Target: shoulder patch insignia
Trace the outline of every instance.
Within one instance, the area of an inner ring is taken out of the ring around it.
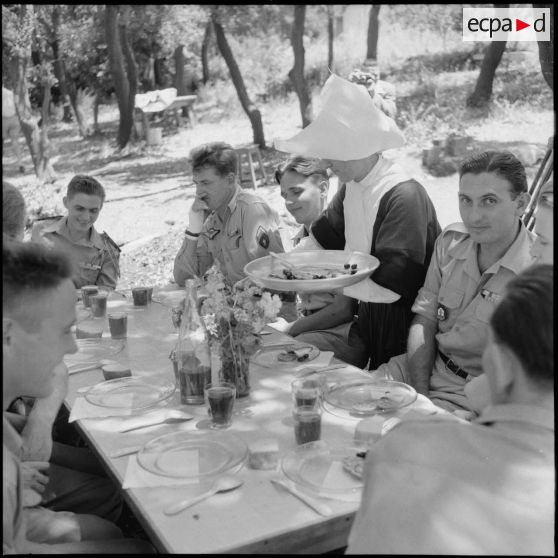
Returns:
[[[258,243],[262,248],[266,249],[269,247],[270,241],[268,234],[262,226],[259,226],[256,233],[256,239]]]

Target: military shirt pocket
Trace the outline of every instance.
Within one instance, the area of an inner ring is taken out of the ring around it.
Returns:
[[[454,309],[458,308],[461,304],[463,300],[464,295],[464,291],[454,288],[449,285],[440,290],[439,295],[439,303],[449,309]]]
[[[83,281],[88,285],[92,285],[96,284],[97,279],[100,272],[101,267],[99,261],[98,263],[96,258],[94,262],[81,262],[79,265],[79,273]]]
[[[493,301],[486,300],[480,296],[478,303],[475,309],[475,314],[476,318],[483,322],[488,323],[496,306]]]
[[[225,243],[225,249],[229,252],[231,252],[239,249],[241,244],[242,238],[240,231],[233,231],[228,233]]]

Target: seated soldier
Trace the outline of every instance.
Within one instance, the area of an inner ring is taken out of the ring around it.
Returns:
[[[3,413],[13,400],[24,395],[40,399],[50,396],[54,388],[55,368],[60,365],[64,356],[78,350],[70,328],[75,322],[75,290],[71,278],[71,267],[68,258],[56,250],[49,251],[39,245],[3,240]],[[47,542],[42,543],[29,539],[27,522],[28,517],[23,511],[23,494],[21,462],[22,439],[3,415],[3,553],[123,553],[152,552],[152,546],[141,541],[123,539],[120,529],[110,522],[93,515],[36,511],[43,517],[50,517],[57,531],[48,533]],[[43,532],[49,529],[43,524]]]
[[[64,217],[52,218],[35,223],[30,240],[42,243],[50,248],[57,248],[68,254],[74,267],[74,271],[72,279],[76,288],[80,288],[85,285],[95,285],[104,286],[114,289],[120,274],[119,261],[121,248],[104,232],[99,234],[93,225],[99,216],[105,199],[105,190],[95,178],[84,175],[76,175],[70,181],[63,202],[69,213]]]
[[[24,487],[25,514],[27,518],[27,537],[37,543],[59,538],[65,534],[64,525],[69,525],[64,514],[49,514],[47,510],[94,514],[114,522],[118,520],[121,512],[122,500],[119,492],[110,480],[89,449],[70,446],[53,441],[52,430],[56,416],[67,393],[68,383],[68,371],[62,362],[54,370],[54,389],[48,397],[36,400],[32,398],[16,399],[4,413],[5,417],[21,436],[22,442],[21,463]],[[24,198],[16,187],[7,182],[3,182],[3,236],[20,242],[23,238],[26,211]]]
[[[471,423],[448,414],[404,419],[371,447],[366,456],[363,469],[364,488],[360,505],[349,536],[347,554],[504,555],[555,556],[555,521],[553,268],[549,265],[536,265],[526,269],[507,283],[501,300],[489,319],[490,327],[482,329],[488,337],[483,356],[483,369],[488,378],[491,404]]]
[[[459,173],[459,208],[463,222],[450,225],[438,237],[424,284],[418,294],[412,309],[415,314],[408,337],[407,353],[393,358],[372,373],[376,376],[386,376],[409,383],[419,392],[429,397],[438,405],[450,411],[471,411],[470,404],[464,394],[464,386],[471,379],[481,374],[481,360],[487,337],[488,321],[508,282],[531,263],[530,252],[533,236],[523,225],[521,218],[529,199],[525,169],[515,156],[507,152],[487,151],[473,156],[462,163]]]
[[[294,337],[300,342],[312,344],[322,351],[334,351],[335,357],[354,365],[361,367],[366,364],[366,350],[353,325],[353,318],[357,305],[356,300],[339,293],[321,293],[300,293],[299,313],[302,315],[290,323],[283,320],[270,325]],[[319,161],[296,156],[280,164],[275,174],[276,180],[281,187],[281,193],[287,209],[302,227],[293,240],[293,246],[304,250],[304,241],[308,238],[311,225],[320,215],[326,205],[329,182],[327,171],[319,166]]]
[[[238,166],[238,156],[231,146],[222,142],[214,142],[193,149],[190,154],[194,182],[196,186],[196,196],[189,214],[189,222],[182,245],[174,260],[174,278],[177,284],[183,286],[187,278],[200,277],[217,261],[226,281],[231,285],[245,278],[243,268],[249,261],[268,255],[269,251],[284,252],[279,231],[279,217],[256,193],[242,189],[237,180]]]
[[[538,263],[553,264],[553,180],[552,178],[542,186],[537,202],[535,214],[536,219],[534,230],[536,238],[531,247],[531,256],[534,263]],[[470,407],[477,413],[481,411],[489,402],[488,380],[486,374],[482,374],[466,384],[465,389],[465,393],[468,399]]]

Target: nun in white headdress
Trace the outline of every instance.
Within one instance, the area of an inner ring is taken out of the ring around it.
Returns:
[[[292,138],[274,141],[276,149],[298,155],[320,158],[338,177],[342,185],[324,213],[311,227],[311,240],[316,248],[366,252],[379,259],[380,265],[369,278],[344,289],[343,293],[358,300],[358,316],[354,327],[367,347],[370,359],[369,368],[373,370],[394,356],[405,353],[408,330],[412,319],[411,306],[425,278],[436,238],[441,231],[432,202],[424,188],[398,165],[383,156],[381,152],[404,145],[404,137],[394,121],[377,108],[365,87],[331,74],[323,87],[320,98],[322,108],[314,121]]]

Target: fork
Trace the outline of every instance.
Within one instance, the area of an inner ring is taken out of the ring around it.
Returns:
[[[169,412],[162,416],[148,418],[143,420],[134,421],[132,424],[125,425],[118,430],[122,433],[128,432],[146,427],[162,424],[167,424],[183,422],[193,419],[193,415],[180,410],[173,409],[168,411]]]

